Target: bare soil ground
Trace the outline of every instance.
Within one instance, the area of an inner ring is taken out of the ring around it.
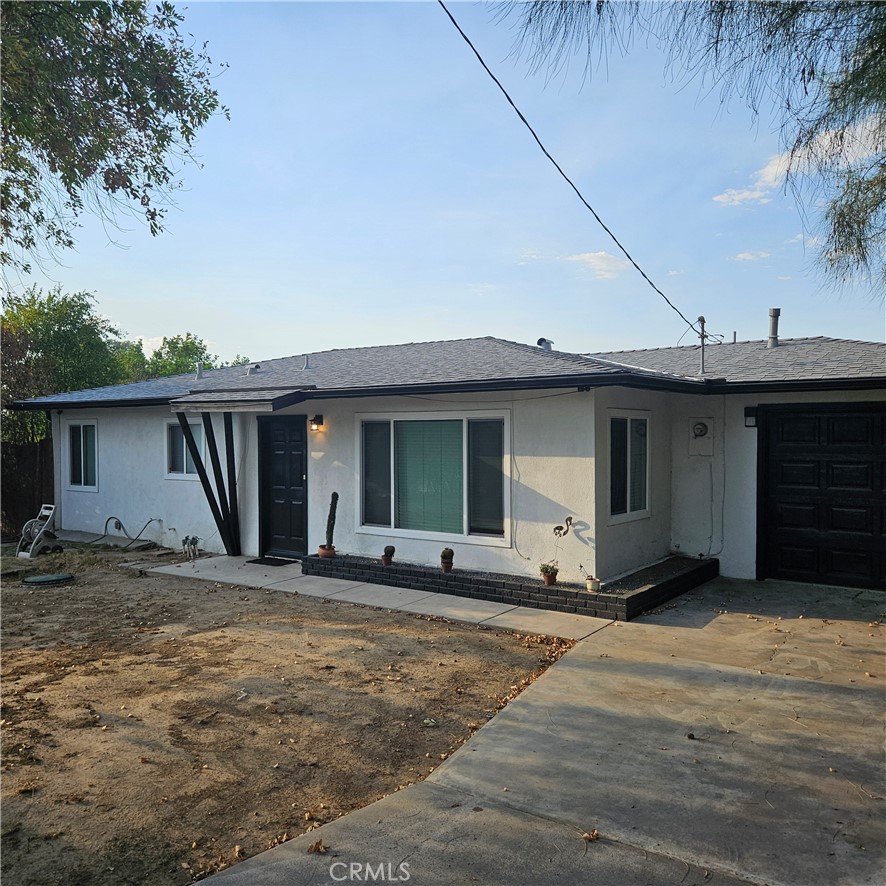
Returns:
[[[261,591],[135,572],[118,566],[133,554],[70,551],[38,560],[39,572],[75,572],[76,584],[42,589],[27,588],[14,573],[4,576],[2,605],[2,877],[5,884],[183,884],[201,878],[425,777],[490,717],[572,644],[274,591]]]

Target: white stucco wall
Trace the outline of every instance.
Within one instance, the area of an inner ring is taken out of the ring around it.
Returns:
[[[331,491],[340,492],[334,543],[340,552],[379,556],[386,543],[395,545],[398,559],[437,564],[443,546],[453,547],[457,564],[472,568],[538,576],[538,564],[557,558],[561,567],[561,580],[580,581],[579,563],[594,570],[594,392],[537,391],[516,393],[496,400],[496,395],[446,395],[426,397],[384,397],[347,400],[311,401],[309,410],[297,406],[281,414],[323,413],[324,430],[309,433],[309,540],[311,551],[323,542]],[[509,422],[511,457],[509,461],[510,516],[509,541],[444,535],[426,539],[409,538],[394,530],[369,529],[358,526],[359,502],[357,436],[359,415],[421,413],[435,411],[470,414],[503,413]],[[552,530],[572,515],[575,530],[557,543]]]
[[[670,395],[658,392],[617,387],[597,389],[595,396],[596,409],[597,467],[596,533],[597,555],[596,565],[598,577],[605,579],[656,561],[668,555],[670,546],[671,492],[671,434]],[[649,420],[647,514],[633,518],[619,518],[610,516],[609,420],[613,415],[645,417]]]
[[[764,404],[884,401],[886,391],[835,394],[749,395],[686,395],[612,387],[589,392],[540,391],[498,395],[456,395],[320,400],[287,409],[280,414],[324,414],[324,430],[309,433],[308,486],[309,552],[323,542],[330,492],[340,492],[335,544],[340,552],[378,556],[385,544],[394,544],[401,559],[436,564],[442,547],[453,546],[459,566],[537,576],[539,563],[557,558],[563,581],[580,581],[579,564],[604,579],[660,559],[673,550],[691,556],[719,556],[723,575],[747,578],[755,577],[756,539],[757,431],[744,426],[744,407]],[[465,415],[501,414],[506,417],[510,450],[508,462],[509,522],[505,540],[443,535],[418,538],[393,530],[370,529],[358,526],[359,472],[357,439],[360,416],[441,412]],[[143,537],[177,549],[185,535],[198,536],[205,551],[224,551],[199,480],[166,477],[166,425],[175,418],[166,407],[129,409],[67,410],[52,414],[59,527],[101,534],[109,517],[117,517],[134,536],[151,516],[161,518],[146,529]],[[650,420],[648,515],[621,521],[609,515],[609,418],[614,414],[645,415]],[[233,414],[243,554],[259,555],[258,435],[255,414]],[[94,420],[97,425],[98,484],[95,492],[69,486],[68,423]],[[711,425],[709,442],[694,439],[690,426],[700,419]],[[551,530],[571,515],[574,530],[558,541]],[[223,416],[215,414],[214,429],[224,464]]]
[[[53,414],[53,428],[57,514],[56,525],[64,529],[74,529],[101,535],[108,517],[117,517],[133,537],[151,517],[161,518],[147,527],[141,537],[177,549],[185,536],[199,536],[201,548],[211,551],[223,551],[223,547],[197,475],[172,478],[166,477],[166,426],[176,418],[166,407],[146,408],[71,410]],[[70,486],[68,424],[95,420],[97,431],[97,487],[94,491]],[[235,453],[241,477],[254,473],[253,469],[244,470],[246,455],[238,429],[245,417],[235,416]],[[213,423],[224,471],[224,434],[221,415],[217,415]],[[245,517],[255,520],[255,508],[246,500]],[[108,529],[112,535],[122,535],[112,523]],[[189,421],[200,424],[200,416],[192,416]],[[207,458],[208,473],[213,475]]]
[[[756,573],[757,439],[757,430],[744,427],[744,408],[765,404],[835,403],[886,401],[886,391],[858,391],[837,393],[807,392],[784,394],[712,395],[704,396],[670,395],[672,406],[672,484],[671,545],[674,550],[692,556],[701,554],[720,557],[720,574],[740,578],[754,578]],[[711,419],[714,425],[712,456],[691,454],[691,422],[700,417]]]

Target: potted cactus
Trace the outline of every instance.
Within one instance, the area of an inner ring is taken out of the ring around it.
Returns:
[[[393,557],[395,553],[395,547],[392,545],[388,545],[384,548],[381,560],[382,565],[386,566],[390,566],[392,563]]]
[[[539,569],[545,585],[550,586],[556,584],[559,568],[557,560],[551,560],[553,561],[541,563]]]
[[[441,568],[444,573],[448,573],[451,572],[454,558],[454,552],[452,548],[446,547],[441,552]]]
[[[319,545],[318,554],[321,558],[333,558],[335,555],[335,548],[333,543],[333,539],[336,516],[337,504],[340,495],[336,492],[332,492],[331,497],[327,522],[326,533],[326,545]]]

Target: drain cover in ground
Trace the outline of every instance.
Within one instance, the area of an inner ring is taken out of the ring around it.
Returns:
[[[293,565],[299,562],[298,560],[290,560],[281,558],[269,557],[264,557],[246,561],[246,563],[278,567],[277,566]]]
[[[60,573],[56,574],[29,576],[21,580],[23,585],[39,587],[46,587],[66,584],[74,582],[74,575],[69,573]]]

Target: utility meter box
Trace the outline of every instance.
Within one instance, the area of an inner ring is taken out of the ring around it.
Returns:
[[[709,417],[690,417],[688,420],[689,456],[713,456],[714,442],[714,420]]]

